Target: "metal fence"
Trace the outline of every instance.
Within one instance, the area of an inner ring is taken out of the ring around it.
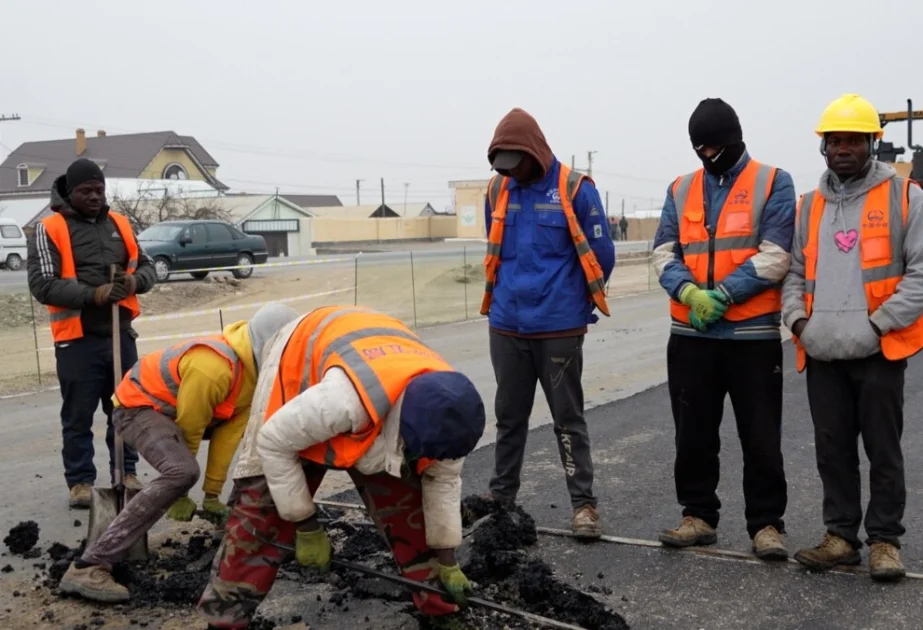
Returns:
[[[141,355],[192,337],[220,332],[229,323],[250,318],[262,305],[274,301],[288,303],[301,313],[328,304],[358,304],[386,312],[416,328],[479,318],[484,285],[483,246],[447,251],[421,251],[348,255],[292,261],[276,261],[255,267],[252,277],[239,280],[231,276],[232,267],[210,268],[206,280],[196,280],[179,273],[141,297],[143,315],[132,323],[139,334],[138,349]],[[47,310],[33,299],[26,287],[6,285],[7,290],[0,292],[0,396],[56,387],[54,346],[48,326]],[[648,292],[657,285],[648,250],[621,255],[609,282],[609,297]]]

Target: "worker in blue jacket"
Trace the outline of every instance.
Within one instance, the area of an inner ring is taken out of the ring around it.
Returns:
[[[495,403],[497,433],[495,470],[490,483],[491,498],[508,503],[516,501],[536,386],[540,382],[550,408],[573,510],[572,530],[581,537],[598,537],[602,532],[593,485],[593,468],[582,386],[583,344],[588,325],[598,321],[597,309],[608,316],[605,287],[616,261],[603,204],[593,181],[583,174],[570,169],[556,159],[535,119],[518,107],[507,114],[498,125],[488,151],[489,161],[498,174],[490,182],[485,211],[488,238],[487,287],[481,313],[489,315],[490,353],[497,384]]]
[[[755,554],[762,559],[786,559],[783,516],[788,501],[781,449],[782,397],[781,284],[790,266],[796,199],[792,178],[787,172],[752,159],[746,149],[738,116],[731,106],[720,99],[704,99],[688,121],[691,144],[703,167],[678,178],[668,187],[653,251],[653,266],[669,299],[672,324],[667,349],[668,383],[676,432],[675,486],[683,517],[678,527],[661,532],[660,541],[673,547],[716,543],[720,504],[716,491],[719,479],[719,430],[727,395],[732,403],[744,459],[743,485],[747,527]]]

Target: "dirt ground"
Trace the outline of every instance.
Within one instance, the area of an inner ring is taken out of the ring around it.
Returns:
[[[484,278],[481,262],[446,259],[425,260],[414,265],[399,261],[364,261],[360,255],[358,263],[312,264],[272,272],[259,272],[249,279],[238,281],[227,275],[211,275],[204,281],[179,280],[158,285],[148,294],[140,296],[143,314],[135,323],[139,353],[144,354],[193,336],[220,332],[223,325],[252,316],[264,302],[276,300],[285,302],[301,312],[329,303],[360,304],[387,312],[417,327],[478,318]],[[0,362],[0,395],[29,391],[56,384],[54,372],[54,352],[46,310],[23,292],[0,295],[0,345],[4,350],[4,361]],[[645,292],[656,286],[656,278],[643,258],[618,266],[610,279],[610,295],[615,296]]]

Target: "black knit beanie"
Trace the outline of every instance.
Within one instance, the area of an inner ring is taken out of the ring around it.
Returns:
[[[741,126],[737,115],[734,109],[720,98],[708,98],[701,101],[691,116],[689,122],[689,135],[694,148],[705,146],[706,147],[719,148],[741,143],[743,139]]]
[[[68,195],[79,185],[88,181],[96,181],[105,182],[105,178],[102,171],[99,166],[92,161],[84,158],[80,158],[72,163],[68,168],[65,175],[65,187]]]

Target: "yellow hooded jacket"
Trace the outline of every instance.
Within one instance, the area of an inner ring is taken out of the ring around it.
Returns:
[[[257,373],[247,321],[239,321],[225,327],[223,335],[239,357],[244,369],[233,417],[229,421],[215,420],[213,416],[214,409],[228,397],[233,383],[233,371],[226,359],[207,347],[199,346],[185,353],[179,363],[180,386],[178,390],[175,421],[182,431],[187,448],[195,457],[207,431],[211,429],[210,442],[203,489],[205,494],[220,495],[227,477],[227,472],[247,425],[257,378]],[[119,407],[117,399],[113,396],[114,406]]]

